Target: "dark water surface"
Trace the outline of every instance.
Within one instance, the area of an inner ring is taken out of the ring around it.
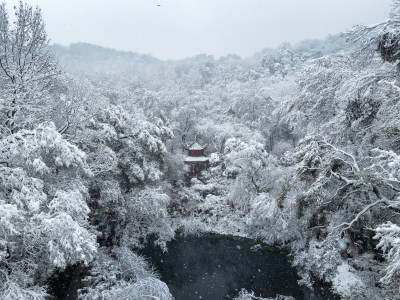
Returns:
[[[209,300],[230,299],[236,297],[242,288],[252,291],[258,296],[275,298],[279,294],[293,297],[297,299],[326,299],[314,295],[308,290],[297,285],[298,277],[295,270],[290,264],[284,254],[274,251],[269,251],[261,247],[254,247],[250,240],[235,240],[231,238],[217,235],[208,234],[200,237],[191,236],[185,237],[177,236],[176,240],[168,242],[168,252],[164,253],[158,248],[150,244],[140,252],[149,259],[160,275],[162,280],[166,283],[176,300],[204,299]]]

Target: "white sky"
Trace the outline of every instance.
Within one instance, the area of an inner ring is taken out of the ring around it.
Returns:
[[[392,1],[388,0],[25,0],[32,5],[38,5],[42,10],[48,34],[52,42],[66,45],[76,42],[85,42],[122,50],[151,54],[162,59],[170,58],[175,59],[191,56],[202,53],[212,54],[216,57],[230,53],[236,53],[243,57],[249,56],[267,47],[274,47],[286,41],[293,43],[310,38],[323,38],[329,34],[335,34],[351,28],[353,24],[371,24],[387,19]],[[14,13],[11,6],[18,5],[18,0],[5,0],[10,14]]]

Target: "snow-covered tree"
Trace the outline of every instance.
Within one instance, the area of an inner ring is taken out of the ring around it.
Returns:
[[[400,56],[400,41],[398,37],[400,32],[400,1],[396,0],[393,0],[392,7],[388,19],[379,23],[371,25],[357,25],[343,35],[346,39],[346,40],[355,45],[354,53],[360,57],[359,61],[363,63],[367,62],[368,64],[378,53],[382,60],[398,65]]]
[[[227,139],[225,146],[225,157],[226,175],[235,177],[239,176],[238,182],[245,184],[245,188],[248,193],[252,193],[257,195],[263,192],[267,192],[271,190],[273,183],[279,175],[274,171],[278,171],[276,169],[272,170],[276,165],[276,158],[266,152],[266,151],[262,144],[255,141],[247,143],[237,139]]]
[[[14,22],[14,26],[10,27],[8,15],[4,3],[0,5],[0,73],[1,91],[2,95],[0,98],[2,120],[4,120],[3,131],[10,133],[14,133],[25,126],[35,124],[41,111],[48,100],[45,90],[59,72],[52,55],[48,46],[48,41],[40,9],[38,8],[34,9],[21,1],[18,8],[15,8],[16,21]]]
[[[0,205],[2,229],[0,233],[0,253],[1,277],[0,293],[8,299],[18,299],[22,298],[42,299],[46,294],[44,287],[44,281],[56,267],[63,268],[81,261],[88,263],[93,259],[97,249],[94,235],[90,232],[87,220],[89,209],[85,201],[86,188],[80,182],[91,173],[85,161],[85,154],[76,147],[63,139],[61,135],[56,131],[55,126],[51,125],[41,125],[32,130],[21,130],[0,140],[0,146],[2,150],[0,157],[2,164],[0,168]]]
[[[169,196],[160,188],[147,188],[143,190],[136,189],[131,192],[127,201],[127,212],[130,217],[125,227],[124,234],[123,245],[130,246],[140,247],[140,240],[145,239],[149,235],[154,234],[158,239],[154,242],[165,250],[166,250],[166,242],[172,239],[175,234],[169,222],[167,208],[170,202]]]
[[[399,277],[400,267],[399,263],[400,255],[400,227],[389,221],[381,225],[376,228],[377,235],[374,237],[380,240],[377,247],[382,248],[385,254],[389,261],[386,271],[385,275],[380,279],[382,283],[393,286],[396,289],[397,284],[396,284]]]

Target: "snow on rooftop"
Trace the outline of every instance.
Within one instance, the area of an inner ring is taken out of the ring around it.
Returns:
[[[206,148],[206,145],[202,145],[204,146],[200,145],[196,140],[195,142],[191,144],[191,145],[186,148],[189,150],[202,150]]]
[[[207,157],[202,156],[196,157],[192,156],[188,156],[187,158],[186,156],[185,162],[204,162],[209,160],[209,158]]]

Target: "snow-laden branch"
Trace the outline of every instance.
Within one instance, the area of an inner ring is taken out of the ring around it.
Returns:
[[[332,231],[330,232],[332,233],[337,229],[341,227],[346,226],[348,226],[343,229],[344,230],[350,229],[352,225],[358,221],[360,217],[364,214],[370,209],[375,206],[382,203],[389,205],[393,204],[390,201],[386,199],[380,199],[368,205],[363,209],[359,212],[353,220],[349,222],[344,222],[334,227]]]
[[[318,143],[320,143],[331,148],[336,152],[342,153],[344,155],[350,158],[351,158],[353,165],[354,169],[358,172],[360,172],[360,169],[357,163],[355,156],[341,149],[336,147],[329,143],[325,140],[321,140],[323,141],[318,141]]]

